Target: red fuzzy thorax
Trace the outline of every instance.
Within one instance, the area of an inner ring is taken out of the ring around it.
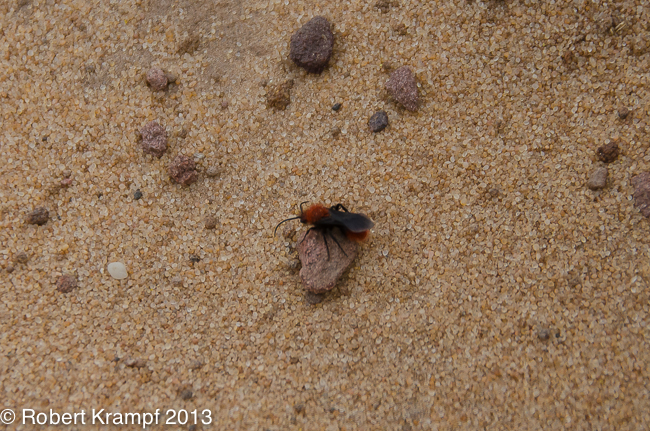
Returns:
[[[330,213],[328,208],[327,208],[321,204],[314,204],[308,208],[302,213],[299,220],[303,223],[315,224],[319,220],[323,218],[328,217]]]

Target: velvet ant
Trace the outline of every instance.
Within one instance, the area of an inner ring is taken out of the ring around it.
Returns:
[[[344,250],[336,238],[330,231],[334,228],[338,228],[348,239],[359,242],[367,238],[370,229],[374,226],[374,222],[364,214],[355,213],[349,212],[341,203],[328,208],[321,204],[315,204],[303,210],[303,206],[306,202],[300,203],[300,215],[295,217],[289,218],[282,221],[275,227],[274,233],[274,237],[279,226],[285,222],[298,219],[302,224],[311,224],[312,226],[303,237],[303,241],[311,230],[316,230],[321,232],[325,243],[329,260],[329,250],[326,235],[333,239],[343,253],[347,256]]]

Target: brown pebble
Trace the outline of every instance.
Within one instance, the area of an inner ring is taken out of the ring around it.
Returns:
[[[292,35],[290,43],[290,59],[298,66],[303,68],[310,73],[321,73],[327,65],[332,54],[334,42],[334,38],[329,21],[325,18],[321,16],[316,16],[306,23]]]
[[[220,105],[223,110],[227,109],[229,106],[229,102],[226,100],[222,100]]]
[[[178,79],[178,76],[172,72],[166,71],[165,70],[165,75],[167,78],[169,84],[176,83]]]
[[[340,128],[335,126],[330,131],[331,134],[333,138],[337,138],[340,134],[341,133],[341,129]]]
[[[179,287],[183,285],[183,278],[179,276],[172,278],[171,282],[172,282],[173,285]]]
[[[77,279],[73,276],[68,274],[64,274],[58,278],[57,283],[56,281],[57,291],[63,293],[68,293],[77,288]]]
[[[180,398],[184,400],[188,400],[193,398],[193,391],[189,389],[185,389],[180,392]]]
[[[620,107],[618,111],[618,115],[619,119],[624,120],[629,116],[630,112],[630,110],[626,107]]]
[[[161,158],[167,149],[167,134],[165,128],[155,121],[151,121],[144,126],[140,131],[141,140],[140,144],[144,152],[152,155],[158,158]]]
[[[141,368],[145,367],[147,363],[144,359],[129,358],[124,360],[124,364],[126,367],[133,368]]]
[[[353,262],[358,253],[358,244],[350,240],[337,229],[333,229],[331,232],[343,249],[345,254],[328,233],[316,230],[310,230],[305,234],[301,235],[298,241],[298,248],[299,256],[302,266],[300,273],[302,283],[306,290],[315,293],[323,293],[332,289],[341,276]],[[325,241],[327,237],[327,248]],[[327,251],[329,249],[329,260]]]
[[[168,84],[168,79],[165,73],[161,69],[157,68],[151,68],[146,74],[146,81],[150,88],[154,91],[161,91],[166,89]]]
[[[385,87],[398,102],[408,110],[415,111],[419,108],[419,93],[415,76],[408,66],[403,66],[392,72],[388,81],[386,82]]]
[[[644,172],[632,178],[631,182],[635,189],[633,196],[636,206],[644,216],[650,218],[650,172]]]
[[[213,215],[209,215],[211,216],[207,216],[204,221],[206,230],[207,229],[215,229],[217,225],[218,221],[217,217]]]
[[[614,161],[618,157],[619,153],[619,148],[617,142],[611,142],[602,146],[597,149],[597,155],[600,161],[606,163],[610,163]]]
[[[72,185],[72,179],[70,178],[64,178],[64,179],[60,181],[60,186],[63,188],[70,187],[68,186]]]
[[[592,171],[589,176],[587,183],[587,187],[592,190],[598,190],[603,189],[606,185],[607,180],[608,176],[608,168],[601,166]]]
[[[25,264],[28,262],[29,258],[27,254],[23,251],[19,252],[14,256],[13,261],[16,263]]]
[[[368,122],[369,127],[373,133],[377,133],[383,131],[389,124],[388,117],[386,111],[380,110],[373,114],[370,118]]]
[[[35,224],[40,226],[46,224],[49,219],[49,213],[47,209],[43,207],[38,207],[28,214],[26,220],[27,224]]]
[[[549,329],[545,328],[540,328],[542,329],[539,329],[537,334],[539,339],[542,341],[547,341],[550,337],[550,333]]]
[[[168,169],[168,172],[171,178],[178,183],[184,186],[190,185],[198,180],[198,174],[196,170],[196,164],[194,160],[184,155],[179,155],[173,160]]]
[[[299,404],[295,404],[293,408],[294,408],[294,410],[297,414],[301,414],[305,412],[305,405],[301,403]]]
[[[199,360],[194,360],[190,362],[189,367],[190,370],[196,370],[201,368],[202,366],[203,368],[203,363]]]
[[[16,269],[13,266],[9,266],[7,268],[6,266],[6,271],[7,273],[11,273]]]
[[[267,107],[272,107],[280,110],[284,110],[290,104],[291,100],[291,96],[290,91],[294,84],[293,80],[288,80],[278,85],[272,87],[268,90],[267,97]]]

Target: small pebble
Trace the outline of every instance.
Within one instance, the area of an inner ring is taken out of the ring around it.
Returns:
[[[419,108],[419,93],[415,76],[408,66],[403,66],[392,72],[389,79],[385,85],[386,88],[394,98],[408,110],[415,111]]]
[[[387,113],[385,111],[381,110],[372,115],[368,122],[368,124],[372,132],[376,133],[380,132],[386,128],[389,125]]]
[[[625,107],[621,107],[618,111],[618,115],[619,119],[624,120],[628,117],[630,113],[629,109]]]
[[[610,163],[614,161],[618,157],[619,153],[619,148],[617,142],[611,142],[602,146],[597,149],[597,155],[600,161],[606,163]]]
[[[77,288],[77,279],[73,276],[68,274],[64,274],[59,277],[56,283],[56,288],[58,292],[64,293],[68,293]]]
[[[294,84],[293,80],[288,80],[280,84],[272,87],[268,90],[267,97],[267,107],[271,107],[276,109],[283,110],[290,104],[291,100],[291,96],[290,91]]]
[[[69,187],[72,183],[72,179],[70,178],[65,178],[60,181],[60,186],[63,188]]]
[[[120,262],[113,262],[109,264],[107,268],[109,273],[114,279],[118,279],[119,280],[127,278],[128,275],[127,270],[124,264]]]
[[[146,79],[147,83],[153,91],[161,91],[166,89],[168,84],[168,79],[165,73],[161,69],[157,68],[151,68],[146,74]]]
[[[195,263],[196,263],[200,262],[201,258],[197,255],[195,254],[191,254],[189,258],[190,262]]]
[[[124,360],[124,364],[126,367],[133,368],[142,368],[146,366],[146,360],[142,359],[130,358]]]
[[[331,134],[333,138],[337,138],[340,134],[341,133],[341,129],[340,128],[335,126],[330,131]]]
[[[229,102],[226,100],[222,100],[220,105],[223,110],[227,109],[229,106]]]
[[[171,72],[166,71],[165,74],[169,84],[173,83],[177,83],[176,82],[178,79],[177,75]]]
[[[145,153],[151,154],[160,159],[167,149],[167,132],[161,125],[154,121],[148,123],[139,131],[142,139],[140,143]]]
[[[197,181],[198,179],[198,174],[196,170],[196,164],[194,160],[184,155],[179,155],[173,160],[168,169],[169,176],[175,181],[183,186],[187,186]]]
[[[192,390],[188,389],[184,389],[184,390],[180,392],[180,398],[184,400],[188,400],[193,398],[193,394]]]
[[[13,261],[16,263],[25,264],[28,262],[29,258],[27,254],[23,251],[19,252],[14,256]]]
[[[206,217],[204,221],[205,227],[207,229],[215,229],[218,223],[218,219],[215,215],[211,215]]]
[[[298,66],[303,68],[310,73],[321,73],[327,65],[332,54],[334,41],[334,38],[329,21],[325,18],[317,15],[305,24],[292,35],[290,43],[290,59]]]
[[[203,363],[199,360],[194,360],[190,362],[189,367],[190,370],[196,370],[201,368],[202,366],[203,368]]]
[[[46,224],[49,219],[49,213],[47,209],[43,207],[38,207],[28,214],[26,220],[27,224],[35,224],[40,226]]]
[[[539,329],[537,334],[539,339],[542,341],[547,341],[550,337],[550,331],[546,328],[542,328],[540,329]]]
[[[171,282],[172,282],[173,285],[179,287],[183,285],[183,278],[179,276],[172,278]]]
[[[137,200],[141,199],[143,195],[139,188],[134,193],[134,199]]]
[[[650,218],[650,172],[644,172],[632,178],[631,182],[635,189],[633,196],[635,202],[635,206],[639,209],[644,216]]]
[[[222,174],[222,169],[221,169],[218,167],[212,166],[208,168],[206,172],[206,176],[212,178],[220,176],[221,172]]]
[[[6,266],[6,271],[7,273],[11,273],[16,269],[13,266],[9,266],[7,268]]]
[[[337,112],[341,109],[342,105],[341,103],[337,103],[333,105],[332,108],[333,111]]]
[[[603,189],[606,185],[607,180],[608,176],[608,169],[605,167],[598,167],[590,173],[587,183],[587,187],[592,190],[598,190]]]

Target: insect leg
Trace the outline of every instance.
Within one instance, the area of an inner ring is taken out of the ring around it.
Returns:
[[[346,257],[348,256],[344,249],[343,248],[335,237],[332,233],[333,232],[329,231],[329,235],[334,241],[335,242]]]

